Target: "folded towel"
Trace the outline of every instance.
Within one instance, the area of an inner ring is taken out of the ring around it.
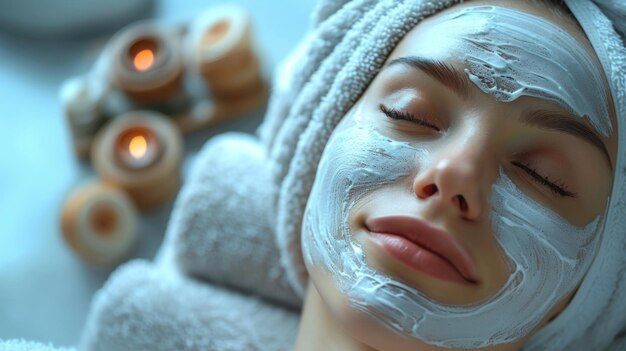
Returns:
[[[261,296],[292,307],[299,307],[300,301],[287,281],[285,271],[279,263],[279,254],[274,238],[269,202],[271,193],[268,164],[264,150],[254,136],[239,133],[226,133],[211,139],[203,148],[195,160],[194,167],[180,192],[168,226],[167,236],[171,238],[175,258],[181,270],[192,276],[204,278],[216,283]]]
[[[291,350],[294,344],[298,323],[298,314],[260,299],[175,274],[166,274],[145,261],[134,260],[116,270],[103,288],[95,296],[81,339],[80,350],[89,351],[126,351],[214,350],[225,351],[259,350],[278,351]]]

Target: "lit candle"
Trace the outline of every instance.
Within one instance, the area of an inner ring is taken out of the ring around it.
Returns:
[[[116,156],[119,163],[125,167],[136,169],[148,167],[158,160],[161,154],[161,148],[159,144],[158,136],[153,133],[150,128],[136,128],[134,129],[129,129],[119,134],[116,143],[117,147]]]
[[[117,117],[97,135],[92,152],[92,158],[95,169],[103,179],[124,189],[131,197],[138,208],[144,210],[155,208],[172,198],[180,186],[180,167],[182,156],[182,137],[179,129],[169,118],[156,112],[146,111],[134,111]]]
[[[180,50],[180,37],[174,28],[169,28],[153,22],[144,21],[132,25],[118,32],[110,43],[109,58],[111,66],[112,81],[115,87],[121,90],[135,103],[146,105],[155,104],[162,104],[182,91],[183,67],[183,62]]]
[[[141,71],[145,71],[149,69],[153,66],[154,62],[154,52],[149,49],[143,49],[136,54],[133,60],[133,63],[136,70]]]
[[[136,228],[136,211],[129,196],[117,187],[99,181],[95,181],[79,187],[68,197],[61,214],[61,227],[65,240],[72,250],[76,252],[80,257],[93,264],[109,266],[117,264],[129,257],[137,241]]]

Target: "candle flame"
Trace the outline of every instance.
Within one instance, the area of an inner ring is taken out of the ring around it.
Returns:
[[[147,70],[153,65],[154,61],[154,54],[152,50],[147,49],[143,49],[136,54],[134,58],[134,64],[135,68],[139,71],[143,71]]]
[[[147,148],[147,141],[145,137],[140,135],[136,136],[135,136],[130,140],[129,147],[129,151],[132,157],[138,159],[142,157],[146,154]]]

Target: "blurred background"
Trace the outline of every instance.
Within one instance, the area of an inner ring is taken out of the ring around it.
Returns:
[[[125,25],[140,19],[156,19],[164,23],[175,24],[188,22],[205,9],[225,2],[198,0],[175,1],[117,0],[99,1],[93,0],[0,0],[0,339],[21,338],[63,346],[76,345],[94,293],[100,288],[115,267],[102,268],[85,262],[72,251],[63,239],[60,224],[62,206],[73,189],[85,181],[96,177],[92,164],[77,158],[59,97],[59,90],[65,79],[87,73],[112,35]],[[275,67],[293,48],[309,27],[309,16],[316,0],[284,1],[267,0],[263,1],[235,1],[251,14],[253,39],[260,59],[263,76],[270,78]],[[235,130],[253,133],[263,117],[263,108],[239,118],[185,134],[182,168],[182,183],[196,154],[210,136],[226,131]],[[171,200],[155,209],[139,215],[137,225],[138,243],[130,258],[154,258],[163,238],[172,206]]]

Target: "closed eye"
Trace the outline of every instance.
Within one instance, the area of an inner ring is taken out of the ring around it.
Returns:
[[[512,161],[513,165],[523,170],[527,173],[537,182],[542,185],[546,187],[552,192],[557,195],[563,197],[571,197],[576,198],[577,194],[567,190],[567,186],[563,184],[559,184],[558,185],[559,181],[550,180],[547,176],[544,176],[538,173],[538,171],[527,164],[516,161]]]
[[[406,111],[397,110],[392,108],[389,108],[382,104],[380,104],[379,107],[382,112],[390,118],[397,120],[404,120],[415,123],[422,126],[433,129],[438,132],[442,130],[435,125],[426,120],[430,118],[417,116]]]
[[[513,161],[512,164],[517,167],[523,170],[532,177],[533,180],[546,187],[555,194],[562,197],[571,197],[576,198],[577,194],[568,190],[566,185],[561,183],[557,180],[551,180],[549,177],[541,175],[536,169],[527,164],[516,161]],[[434,130],[440,133],[441,129],[435,125],[427,121],[428,117],[422,118],[408,112],[387,107],[383,104],[379,104],[379,107],[382,112],[390,118],[397,120],[405,120]]]

